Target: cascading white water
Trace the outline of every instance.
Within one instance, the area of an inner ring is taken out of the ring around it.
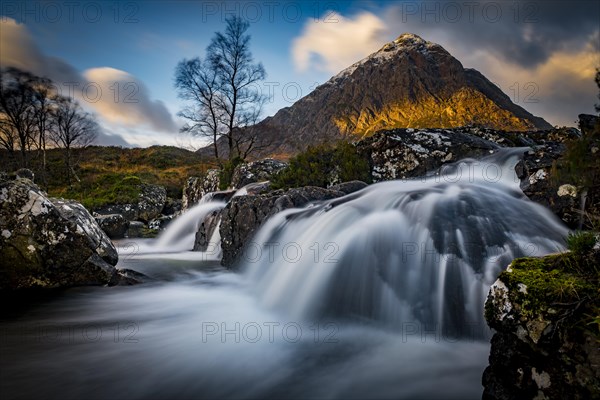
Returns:
[[[133,252],[120,257],[118,267],[133,269],[154,278],[150,284],[111,288],[89,287],[68,289],[46,303],[30,298],[31,292],[5,309],[9,316],[16,311],[18,318],[0,316],[0,392],[7,398],[32,398],[42,393],[48,399],[101,399],[226,398],[413,399],[418,398],[481,399],[481,375],[488,362],[489,340],[456,340],[452,337],[417,331],[419,324],[443,325],[450,331],[474,316],[481,319],[483,298],[489,284],[515,254],[540,254],[560,248],[565,229],[544,209],[522,198],[510,162],[500,159],[501,165],[471,161],[447,167],[441,175],[414,181],[380,183],[354,194],[302,210],[288,210],[271,218],[253,242],[272,242],[259,248],[250,244],[243,276],[221,268],[217,260],[191,251],[190,237],[212,207],[224,207],[210,202],[211,196],[173,222],[160,240],[167,254]],[[401,330],[383,328],[378,324],[362,324],[365,318],[395,327],[402,322]],[[266,304],[283,308],[287,313],[262,307],[257,298]],[[209,241],[220,242],[218,228]],[[181,244],[181,253],[171,252]],[[294,253],[301,248],[301,258]]]
[[[264,305],[284,309],[287,315],[298,318],[343,317],[358,317],[380,322],[393,327],[409,323],[417,324],[420,329],[461,335],[472,334],[473,329],[484,328],[483,307],[487,291],[499,273],[514,257],[542,255],[563,249],[567,229],[549,210],[528,200],[519,189],[519,181],[513,171],[520,149],[500,152],[484,160],[466,160],[446,167],[438,174],[421,179],[378,183],[358,192],[305,209],[286,210],[272,217],[259,231],[245,254],[242,267]]]
[[[151,252],[165,252],[172,253],[192,250],[194,246],[195,236],[201,224],[210,213],[217,210],[224,209],[226,202],[214,199],[217,192],[210,192],[203,195],[198,204],[194,206],[172,221],[152,246]],[[212,259],[220,259],[222,254],[220,243],[221,240],[219,230],[220,221],[212,234],[209,242],[207,254]],[[248,194],[247,190],[262,183],[252,183],[245,186],[234,193],[233,197]]]
[[[158,238],[156,242],[152,247],[155,252],[178,252],[190,250],[194,247],[195,235],[205,217],[213,211],[221,209],[225,206],[225,202],[217,201],[212,201],[212,197],[210,193],[203,197],[199,203],[182,214],[169,224],[167,228]]]

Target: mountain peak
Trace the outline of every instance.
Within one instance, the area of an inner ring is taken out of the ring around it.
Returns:
[[[478,71],[464,68],[460,62],[441,46],[411,33],[404,33],[375,52],[343,70],[290,107],[285,108],[252,128],[260,130],[263,142],[269,144],[270,154],[293,154],[309,145],[341,138],[357,138],[368,136],[381,129],[404,128],[454,128],[469,125],[511,131],[522,131],[551,128],[550,124],[513,103],[510,98]]]
[[[411,33],[404,33],[400,35],[391,43],[399,44],[424,45],[430,43],[419,36],[415,34]]]
[[[404,54],[414,53],[418,53],[425,57],[431,59],[430,51],[436,51],[444,54],[450,56],[448,52],[439,45],[425,40],[416,34],[408,33],[403,33],[393,41],[387,43],[377,51],[341,71],[330,79],[326,84],[337,84],[349,77],[358,69],[367,63],[384,64],[393,59],[400,57]]]

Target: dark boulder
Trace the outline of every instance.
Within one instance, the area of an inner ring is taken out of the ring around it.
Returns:
[[[143,184],[141,190],[137,207],[138,211],[137,215],[137,219],[147,223],[153,219],[158,218],[161,214],[167,200],[167,196],[165,187],[157,185]]]
[[[160,216],[165,206],[167,199],[166,190],[163,186],[147,184],[141,184],[140,192],[137,203],[127,204],[112,204],[101,207],[95,210],[96,215],[107,215],[118,214],[122,215],[125,220],[130,221],[142,221],[146,223]]]
[[[157,231],[161,231],[165,229],[174,218],[174,216],[172,215],[164,215],[154,219],[148,223],[148,229]]]
[[[266,181],[271,180],[274,176],[287,167],[288,164],[284,162],[272,159],[263,159],[257,161],[241,164],[236,167],[232,176],[231,187],[239,189],[251,183]]]
[[[111,214],[107,215],[97,215],[95,218],[96,221],[109,238],[114,239],[119,239],[124,238],[126,234],[129,227],[129,222],[120,214]]]
[[[166,216],[170,216],[178,214],[182,209],[182,200],[178,199],[167,198],[167,199],[163,208],[162,213],[162,214]]]
[[[130,221],[129,226],[126,237],[130,238],[140,238],[144,236],[144,223],[140,221]]]
[[[39,287],[50,288],[97,284],[109,284],[114,282],[117,273],[114,267],[118,259],[117,251],[109,239],[86,209],[77,202],[59,199],[49,199],[37,186],[27,179],[19,179],[0,184],[0,223],[2,230],[0,237],[0,256],[2,260],[0,271],[0,289],[15,289]]]
[[[548,208],[572,229],[577,227],[579,220],[579,197],[577,187],[567,183],[559,184],[556,180],[551,178],[553,164],[563,156],[566,147],[561,143],[556,142],[543,145],[526,152],[515,168],[518,177],[521,181],[520,186],[524,194],[531,200]]]
[[[186,210],[199,202],[200,200],[206,193],[218,191],[220,182],[219,175],[219,170],[213,169],[207,171],[206,175],[203,177],[189,177],[183,189],[182,206],[182,210]]]
[[[213,249],[209,249],[209,244],[211,238],[215,232],[215,229],[218,229],[218,225],[221,219],[221,214],[222,210],[215,210],[208,214],[201,223],[195,237],[195,241],[193,249],[195,251],[200,251],[205,252],[215,250]]]
[[[285,209],[305,206],[312,202],[316,202],[344,196],[344,192],[309,186],[305,187],[286,190],[279,190],[264,194],[240,196],[234,197],[222,211],[220,228],[221,242],[223,253],[222,264],[226,266],[233,266],[241,255],[245,246],[263,223],[271,216]]]

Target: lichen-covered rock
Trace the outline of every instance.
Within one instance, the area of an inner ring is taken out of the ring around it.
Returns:
[[[27,179],[19,179],[0,184],[0,257],[2,261],[0,269],[0,289],[17,289],[39,287],[49,288],[96,284],[112,284],[119,277],[114,266],[118,261],[118,253],[106,235],[86,209],[80,203],[59,199],[49,199],[37,186]]]
[[[222,210],[220,227],[221,243],[223,253],[222,264],[226,266],[233,266],[240,256],[245,246],[263,223],[271,216],[285,209],[304,206],[311,202],[321,201],[344,196],[345,193],[324,188],[308,186],[286,190],[279,190],[268,193],[255,195],[249,195],[233,197],[226,207]]]
[[[573,191],[564,186],[561,191],[559,186],[551,177],[553,165],[564,153],[566,148],[564,144],[557,141],[537,146],[526,152],[515,168],[518,177],[521,181],[520,187],[526,196],[533,201],[543,205],[551,210],[570,227],[574,228],[578,225],[579,217],[579,197],[573,195]],[[573,185],[567,184],[572,187],[577,191]]]
[[[215,169],[209,169],[207,172],[205,177],[189,177],[183,189],[182,206],[182,210],[186,210],[199,202],[202,197],[207,193],[214,192],[219,190],[219,170]]]
[[[159,231],[161,231],[165,229],[168,225],[174,218],[174,216],[172,215],[164,215],[154,219],[148,223],[148,229]]]
[[[600,251],[592,250],[589,254],[565,253],[539,258],[516,259],[500,276],[490,290],[485,308],[485,316],[488,323],[495,331],[491,341],[489,364],[483,375],[484,399],[496,400],[521,399],[585,399],[600,398],[600,334],[597,317],[600,306],[597,269],[600,264]]]
[[[469,157],[477,158],[492,153],[500,147],[495,143],[477,136],[464,133],[460,130],[428,129],[395,129],[387,131],[382,131],[360,141],[357,146],[358,151],[368,157],[371,168],[372,182],[419,177],[436,170],[446,163],[453,162]]]
[[[109,238],[114,239],[119,239],[124,238],[127,231],[129,227],[129,222],[120,214],[111,214],[107,215],[97,215],[95,218],[96,221]]]
[[[287,167],[288,164],[284,162],[272,159],[263,159],[257,161],[241,164],[236,167],[233,174],[231,184],[232,188],[241,188],[251,183],[266,181],[271,180],[274,176]]]
[[[137,204],[111,204],[95,209],[94,214],[97,216],[120,214],[125,220],[130,221],[134,221],[138,219],[138,211]]]
[[[167,196],[165,187],[157,185],[143,184],[140,192],[138,204],[137,203],[138,212],[137,219],[146,222],[146,223],[160,216],[166,202]]]

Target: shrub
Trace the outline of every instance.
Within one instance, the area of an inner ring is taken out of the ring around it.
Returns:
[[[219,190],[226,190],[230,186],[233,176],[234,171],[237,166],[243,163],[243,159],[236,157],[231,160],[226,161],[223,165],[219,173]]]
[[[568,235],[567,240],[567,245],[568,249],[577,254],[585,254],[592,250],[596,243],[596,233],[589,231],[579,231],[581,232],[572,233]]]
[[[340,142],[333,146],[325,144],[311,147],[291,159],[288,167],[277,175],[272,182],[274,188],[283,188],[309,186],[327,187],[334,184],[354,180],[359,180],[371,183],[370,167],[367,159],[359,154],[353,144],[346,142]]]

